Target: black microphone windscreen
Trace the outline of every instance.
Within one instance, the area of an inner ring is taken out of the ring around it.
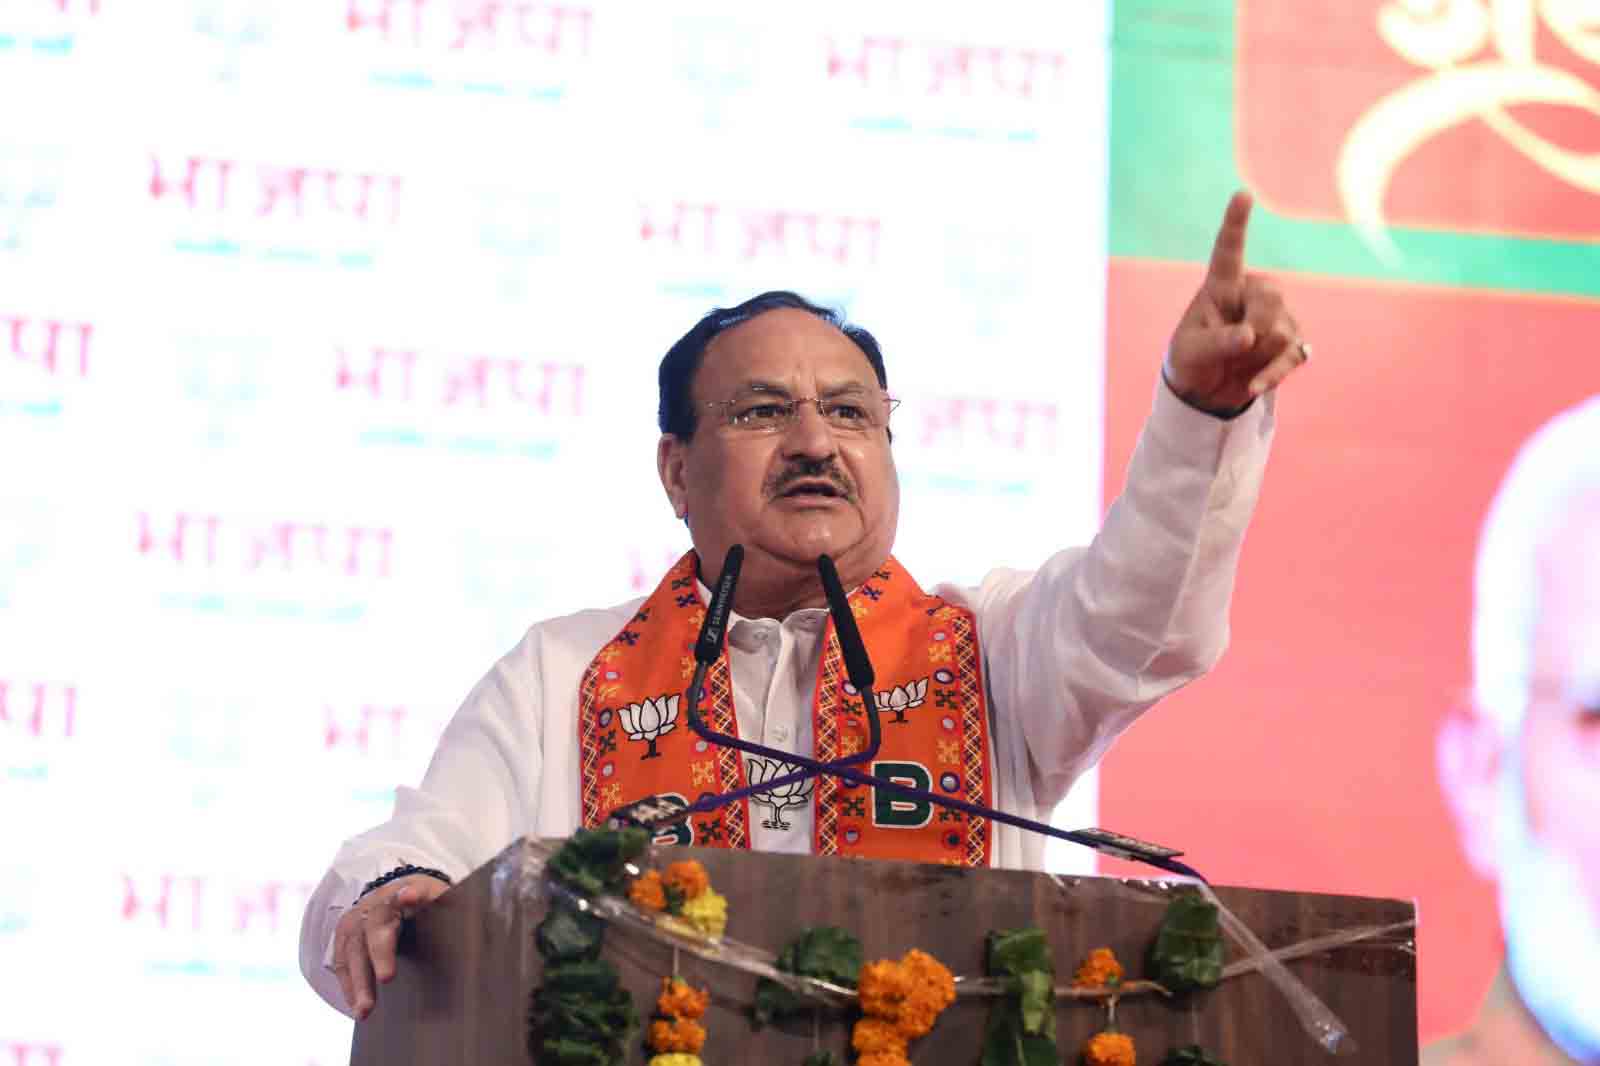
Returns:
[[[743,545],[735,544],[729,548],[720,574],[714,586],[704,622],[695,646],[694,654],[697,662],[708,665],[714,663],[720,654],[728,617],[730,613],[744,553]]]
[[[875,679],[874,673],[836,568],[830,556],[825,554],[818,557],[818,569],[845,663],[847,675],[854,686],[861,690],[872,689]]]

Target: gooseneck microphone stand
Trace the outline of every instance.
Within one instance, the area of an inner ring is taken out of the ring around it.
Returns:
[[[1101,830],[1062,830],[1051,825],[865,773],[856,767],[875,757],[881,744],[881,723],[873,692],[874,674],[832,559],[826,555],[819,556],[818,568],[851,685],[860,692],[868,722],[869,742],[862,751],[837,760],[822,761],[758,744],[710,729],[699,712],[706,672],[722,653],[727,620],[744,555],[742,545],[734,545],[728,552],[694,651],[696,664],[686,698],[689,727],[708,743],[781,761],[800,769],[769,781],[724,793],[706,794],[688,806],[668,805],[649,799],[622,807],[610,817],[613,824],[633,824],[656,832],[700,812],[705,813],[745,798],[825,774],[899,798],[924,802],[1135,861],[1177,875],[1206,882],[1199,872],[1175,858],[1182,853]]]

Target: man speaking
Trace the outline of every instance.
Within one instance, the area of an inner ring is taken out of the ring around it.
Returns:
[[[480,681],[446,729],[419,789],[399,789],[392,819],[345,844],[309,902],[301,933],[301,968],[322,997],[360,1020],[375,1009],[378,985],[393,976],[399,921],[521,835],[563,836],[647,795],[695,798],[774,778],[786,768],[709,744],[689,729],[683,698],[711,583],[732,545],[746,553],[723,649],[708,671],[703,712],[713,728],[784,751],[831,760],[862,750],[867,738],[818,581],[817,557],[831,555],[876,668],[885,723],[873,775],[1041,820],[1141,711],[1209,668],[1222,653],[1238,552],[1259,489],[1273,424],[1272,391],[1311,354],[1277,289],[1243,266],[1250,198],[1241,192],[1228,204],[1203,284],[1173,332],[1153,410],[1130,464],[1125,488],[1091,546],[1058,552],[1034,572],[992,571],[978,587],[922,586],[893,557],[900,493],[891,444],[893,400],[883,357],[873,336],[791,293],[765,293],[735,308],[713,310],[670,349],[660,365],[658,471],[670,505],[688,527],[694,546],[646,599],[540,622]],[[679,838],[697,845],[1030,868],[1041,866],[1043,838],[825,778],[688,819]]]

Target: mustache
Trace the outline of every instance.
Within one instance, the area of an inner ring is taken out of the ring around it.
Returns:
[[[831,460],[792,462],[779,471],[765,485],[767,497],[774,498],[781,495],[797,484],[805,481],[824,480],[831,484],[845,499],[855,499],[853,484],[841,468]]]

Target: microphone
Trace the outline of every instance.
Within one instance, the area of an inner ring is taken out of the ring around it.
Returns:
[[[744,555],[743,545],[736,543],[729,548],[720,574],[713,589],[706,616],[694,649],[694,655],[697,662],[708,666],[714,663],[720,655],[726,626],[741,568]]]
[[[847,674],[853,686],[863,692],[871,689],[875,680],[874,672],[834,563],[830,556],[823,554],[818,557],[817,564],[824,592],[840,643]]]
[[[721,655],[725,631],[744,556],[743,546],[736,543],[729,548],[720,574],[713,589],[701,630],[694,647],[695,667],[685,702],[689,724],[697,732],[704,732],[704,725],[698,708],[703,692],[705,674]]]
[[[856,756],[837,760],[842,765],[867,761],[876,756],[881,744],[881,723],[873,689],[875,675],[854,617],[834,563],[829,555],[819,555],[817,566],[850,682],[862,698],[868,724],[869,735],[867,747]]]
[[[699,713],[705,674],[721,655],[723,634],[743,555],[743,546],[735,545],[730,549],[695,647],[696,664],[686,699],[689,727],[708,742],[751,754],[776,759],[799,768],[777,778],[724,793],[710,794],[685,807],[661,807],[653,797],[619,810],[612,817],[616,824],[634,824],[652,828],[825,773],[840,773],[875,758],[881,746],[881,726],[872,688],[875,675],[833,561],[825,554],[818,558],[819,573],[850,682],[860,693],[868,720],[869,741],[863,750],[827,763],[713,731]]]

